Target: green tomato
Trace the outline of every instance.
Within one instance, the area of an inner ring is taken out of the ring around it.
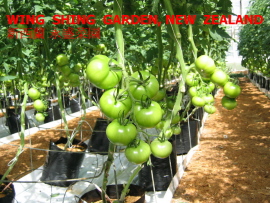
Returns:
[[[96,47],[97,51],[105,51],[106,49],[106,45],[104,44],[98,44]]]
[[[199,71],[203,76],[208,77],[212,75],[210,74],[213,74],[216,69],[215,63],[213,59],[210,57],[206,55],[202,55],[196,59],[195,62],[196,69],[199,70]]]
[[[237,102],[234,98],[230,98],[226,96],[224,96],[221,101],[222,102],[222,106],[228,110],[232,110],[233,109],[237,106]]]
[[[96,86],[102,89],[109,89],[115,87],[120,81],[122,77],[122,71],[120,70],[111,70],[105,79],[101,82],[96,84]]]
[[[153,140],[150,145],[151,151],[153,155],[154,156],[158,158],[167,158],[172,152],[172,145],[168,140],[162,141],[161,142],[159,138],[157,138]]]
[[[146,98],[146,96],[150,98],[152,98],[156,95],[159,90],[159,84],[155,76],[154,76],[148,72],[144,71],[140,71],[142,78],[140,78],[140,75],[138,71],[134,73],[131,76],[133,79],[130,80],[129,86],[129,90],[132,95],[135,99],[140,100]]]
[[[68,76],[68,80],[69,79],[71,83],[79,83],[80,82],[80,78],[78,74],[72,73]]]
[[[191,72],[187,74],[186,79],[185,81],[188,86],[197,86],[199,84],[199,80],[198,76],[194,73]]]
[[[237,85],[231,82],[227,82],[224,86],[223,89],[224,93],[227,97],[234,98],[238,97],[240,95],[241,91],[241,90],[240,86]]]
[[[36,100],[36,99],[40,98],[41,94],[36,88],[30,88],[28,91],[28,95],[32,100]]]
[[[171,113],[167,113],[169,114],[165,117],[170,120],[171,118],[171,124],[176,124],[180,122],[181,120],[181,118],[178,112],[174,117],[173,115],[173,118]]]
[[[166,94],[166,90],[163,88],[161,89],[157,92],[157,93],[152,99],[152,100],[157,101],[161,101],[163,98],[164,100],[164,98]]]
[[[207,94],[203,96],[202,97],[206,104],[213,103],[214,102],[214,98],[212,94]]]
[[[75,73],[79,73],[83,68],[83,65],[81,63],[77,63],[74,67],[74,71]]]
[[[166,121],[165,120],[161,120],[156,126],[156,128],[161,130],[161,128],[162,130],[164,126]]]
[[[88,64],[86,70],[86,75],[89,80],[94,84],[97,84],[103,81],[108,75],[110,70],[109,63],[109,58],[106,56],[102,55],[98,55],[94,57],[93,57]]]
[[[43,122],[45,119],[45,117],[43,113],[38,113],[40,112],[36,113],[35,118],[38,122]]]
[[[196,96],[192,97],[192,101],[191,99],[193,105],[197,107],[201,107],[205,105],[205,101],[202,97]]]
[[[198,94],[197,86],[193,86],[189,88],[188,91],[189,95],[192,97],[199,95]]]
[[[63,75],[67,77],[71,74],[72,70],[68,65],[65,65],[61,67],[60,70],[61,71]]]
[[[125,150],[125,155],[129,162],[130,161],[131,163],[140,164],[141,164],[147,161],[148,161],[149,158],[151,154],[151,150],[149,145],[142,140],[139,140],[137,146],[128,146]]]
[[[139,126],[145,128],[150,128],[154,127],[161,121],[162,115],[162,111],[160,106],[157,102],[153,101],[152,101],[149,107],[143,107],[142,105],[138,104],[137,103],[134,107],[134,117]]]
[[[47,108],[47,107],[42,100],[38,99],[34,101],[33,105],[35,109],[36,110],[40,112],[42,112],[46,110]]]
[[[173,126],[172,129],[174,135],[179,135],[181,132],[181,128],[178,124],[177,126]]]
[[[119,118],[122,114],[127,115],[129,111],[130,111],[132,106],[132,102],[127,92],[122,89],[119,90],[119,94],[117,96],[117,90],[118,89],[115,88],[105,91],[101,97],[99,102],[101,110],[107,117],[114,119]],[[122,96],[119,98],[115,98],[120,95]]]
[[[218,69],[211,75],[210,79],[212,82],[222,87],[228,82],[229,78],[229,76],[223,71]]]
[[[56,62],[58,66],[63,66],[68,64],[69,62],[69,61],[68,57],[64,54],[59,54],[56,58]]]
[[[216,107],[210,104],[206,104],[204,107],[204,111],[210,114],[212,114],[216,112]]]
[[[97,87],[103,89],[110,89],[116,86],[120,81],[122,77],[122,70],[118,68],[115,68],[115,66],[112,70],[110,66],[111,65],[117,66],[118,62],[114,60],[107,57],[103,55],[97,55],[91,59],[87,67],[86,72],[87,77],[90,81],[92,83]]]
[[[121,125],[117,119],[116,119],[110,123],[107,127],[106,130],[106,134],[108,138],[113,144],[122,146],[126,146],[130,143],[136,138],[137,134],[137,130],[135,126],[133,124],[129,123],[125,125]]]

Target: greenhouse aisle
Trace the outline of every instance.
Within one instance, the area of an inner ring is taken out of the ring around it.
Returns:
[[[224,92],[220,91],[217,95],[216,103],[217,111],[215,114],[209,116],[205,124],[202,135],[199,149],[193,157],[174,195],[172,203],[187,203],[191,202],[210,203],[234,203],[238,202],[253,203],[270,203],[270,163],[269,159],[270,149],[270,103],[269,98],[256,87],[248,78],[243,77],[239,79],[242,92],[237,100],[238,106],[234,109],[230,111],[223,108],[221,104],[221,100]]]

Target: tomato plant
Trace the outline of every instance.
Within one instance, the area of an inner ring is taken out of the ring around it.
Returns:
[[[125,155],[128,160],[129,161],[136,164],[141,164],[147,161],[149,158],[151,154],[151,149],[150,147],[145,141],[141,140],[137,140],[135,144],[128,146],[125,150]]]
[[[122,146],[126,146],[130,143],[136,138],[137,134],[137,130],[135,126],[133,124],[125,122],[121,123],[118,119],[114,119],[107,127],[106,130],[106,134],[109,140],[114,144]]]
[[[131,75],[131,77],[129,85],[129,90],[132,95],[136,100],[140,100],[147,97],[152,98],[158,93],[159,89],[159,84],[155,76],[146,71],[137,71]]]
[[[169,156],[171,154],[172,150],[172,144],[167,140],[163,141],[162,142],[160,138],[157,138],[153,140],[150,145],[151,151],[153,155],[154,156],[158,158],[165,158]]]
[[[127,115],[131,109],[132,105],[132,102],[127,92],[122,89],[116,90],[118,89],[114,88],[104,92],[101,97],[99,102],[101,110],[107,117],[115,119],[120,117],[122,114]]]

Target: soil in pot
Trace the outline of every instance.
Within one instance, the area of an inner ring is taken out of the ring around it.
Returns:
[[[145,201],[145,190],[141,187],[140,186],[131,184],[129,188],[129,192],[127,194],[125,199],[125,203],[144,203]],[[102,203],[101,193],[96,189],[94,190],[92,190],[84,194],[79,201],[79,203]],[[117,200],[117,192],[119,198],[124,187],[122,186],[124,185],[109,185],[108,187],[107,185],[106,193],[109,197],[112,203],[115,200]]]
[[[77,181],[68,181],[68,179],[74,179],[78,178],[80,168],[83,161],[85,154],[84,152],[87,148],[87,144],[83,143],[76,139],[72,142],[72,147],[64,150],[65,145],[67,141],[67,138],[61,137],[58,141],[54,142],[50,141],[50,150],[54,151],[49,151],[43,171],[41,181],[46,181],[47,184],[56,186],[67,187]],[[57,180],[55,181],[50,181],[51,180]]]
[[[14,185],[12,184],[7,183],[9,182],[5,182],[1,185],[0,186],[0,203],[13,203],[15,196],[15,192]],[[2,175],[0,175],[0,180],[2,177]],[[5,188],[8,184],[8,186],[5,190]],[[4,179],[7,180],[7,178]]]

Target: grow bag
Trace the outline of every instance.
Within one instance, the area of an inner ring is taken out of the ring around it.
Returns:
[[[56,120],[61,119],[61,115],[59,107],[59,105],[55,105],[57,106],[50,106],[46,111],[48,115],[45,118],[44,123],[46,123]]]
[[[266,84],[265,85],[266,81],[265,77],[261,75],[260,78],[259,84],[261,88],[265,88]]]
[[[108,139],[106,135],[106,129],[109,123],[107,122],[109,121],[99,118],[98,118],[96,122],[96,124],[93,130],[93,132],[90,140],[88,144],[88,150],[91,152],[97,152],[98,154],[107,155],[110,141]]]
[[[138,176],[139,180],[139,185],[144,188],[145,188],[146,191],[154,191],[153,184],[153,182],[151,172],[151,167],[152,169],[154,182],[156,191],[163,191],[167,190],[168,186],[170,185],[171,181],[177,170],[177,163],[176,154],[175,141],[173,140],[168,140],[172,143],[173,147],[173,150],[169,157],[163,159],[159,158],[156,157],[152,155],[150,156],[152,165],[152,167],[148,166],[147,163],[144,163],[144,166],[140,171]]]
[[[270,89],[270,78],[266,78],[266,80],[265,87],[268,92]]]
[[[65,108],[69,108],[70,106],[70,100],[69,95],[62,95],[62,103],[64,107]]]
[[[78,178],[80,168],[84,158],[85,154],[86,153],[78,152],[65,151],[57,146],[59,144],[66,144],[67,140],[67,138],[65,138],[61,137],[58,141],[54,142],[50,141],[50,145],[49,149],[55,151],[49,151],[46,160],[42,174],[41,181],[59,180],[60,181],[45,182],[46,184],[64,187],[66,187],[76,182],[77,181],[66,181],[64,180],[70,179],[74,179]],[[85,152],[87,145],[83,143],[78,140],[74,139],[73,143],[71,144],[75,145],[79,145]]]
[[[14,201],[15,196],[15,192],[14,185],[11,183],[7,188],[1,195],[0,193],[0,203],[13,203]],[[1,191],[9,184],[8,182],[4,182],[1,186],[0,184],[0,191]],[[0,179],[4,176],[0,175]],[[5,180],[8,180],[6,177]]]
[[[74,99],[73,99],[71,100],[70,101],[70,108],[72,113],[74,113],[80,111],[80,105],[78,101]]]
[[[176,142],[176,151],[177,155],[187,154],[191,148],[197,145],[198,143],[198,139],[197,135],[198,131],[198,121],[194,120],[189,120],[189,125],[188,127],[188,122],[186,122],[182,125],[181,129],[182,129],[181,133],[177,135],[174,135],[174,138]],[[190,131],[190,135],[189,136],[189,131]],[[190,126],[190,130],[189,129]]]
[[[201,107],[197,109],[194,114],[196,119],[198,119],[198,127],[201,127],[202,126],[202,122],[204,113],[204,111],[203,107]]]
[[[20,124],[21,115],[20,117],[21,110],[20,106],[18,109],[17,107],[17,112],[16,114],[15,108],[6,108],[6,112],[7,116],[6,121],[6,126],[8,126],[10,133],[13,134],[21,131],[21,122]],[[29,122],[27,117],[25,113],[25,129],[28,129]]]
[[[144,203],[145,201],[145,190],[141,187],[137,185],[133,185],[131,184],[129,188],[129,192],[127,193],[125,203]],[[101,193],[96,189],[94,190],[92,190],[86,193],[80,198],[79,203],[93,203],[102,200]],[[109,197],[110,199],[115,200],[117,199],[117,195],[119,198],[124,187],[122,186],[124,185],[108,185],[106,189],[106,193]],[[117,194],[118,192],[118,196]]]

